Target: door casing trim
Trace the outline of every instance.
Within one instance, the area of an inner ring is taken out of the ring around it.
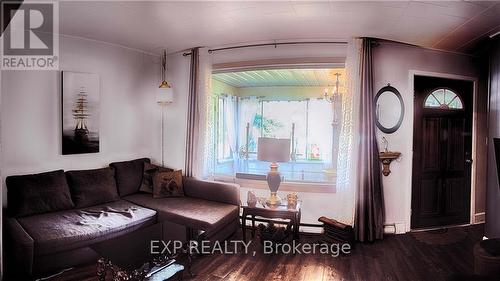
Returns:
[[[472,124],[472,153],[471,182],[470,215],[469,224],[473,224],[475,216],[475,205],[477,167],[476,163],[477,127],[477,106],[478,78],[476,77],[467,76],[445,73],[416,70],[409,70],[409,90],[414,98],[415,93],[414,88],[414,76],[423,76],[468,81],[473,83],[473,101]],[[413,186],[412,182],[413,178],[413,165],[411,165],[411,172],[406,185],[410,187],[406,191],[405,201],[406,219],[406,232],[411,232],[411,210],[412,190]],[[411,145],[411,152],[410,159],[413,159],[413,128],[410,133]],[[413,100],[409,108],[411,108],[411,113],[412,121],[414,121],[414,105]]]

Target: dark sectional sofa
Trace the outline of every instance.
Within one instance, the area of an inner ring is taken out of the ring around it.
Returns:
[[[99,256],[90,246],[103,241],[114,238],[157,223],[161,224],[163,239],[169,240],[178,239],[184,241],[191,230],[201,233],[203,238],[212,241],[220,241],[227,238],[239,228],[239,189],[237,185],[204,181],[191,178],[183,178],[184,197],[155,198],[150,194],[139,191],[142,182],[144,162],[150,162],[147,158],[128,161],[111,163],[110,167],[101,169],[63,172],[62,170],[33,175],[11,176],[6,179],[8,194],[8,209],[4,211],[4,237],[6,253],[6,273],[18,279],[22,276],[38,276],[66,268],[95,261]]]

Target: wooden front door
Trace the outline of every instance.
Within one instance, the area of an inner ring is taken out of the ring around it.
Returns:
[[[473,83],[469,81],[420,76],[415,76],[414,81],[415,92],[414,103],[413,169],[411,228],[422,228],[467,223],[470,219],[470,197],[472,154],[472,122],[473,100]]]

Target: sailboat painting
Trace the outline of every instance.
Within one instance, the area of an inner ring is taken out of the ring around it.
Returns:
[[[96,74],[62,71],[62,155],[72,154],[93,153],[99,152],[99,103],[100,99],[99,86],[99,76]]]

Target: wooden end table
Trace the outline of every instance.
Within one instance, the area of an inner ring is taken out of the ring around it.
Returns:
[[[271,219],[278,219],[289,220],[292,227],[293,235],[294,240],[299,240],[299,230],[301,219],[301,203],[300,200],[294,208],[290,208],[286,205],[281,205],[273,207],[265,206],[259,203],[255,206],[242,205],[242,223],[243,239],[246,243],[246,232],[245,230],[247,217],[251,216],[252,228],[252,239],[255,235],[255,217],[259,217]]]

